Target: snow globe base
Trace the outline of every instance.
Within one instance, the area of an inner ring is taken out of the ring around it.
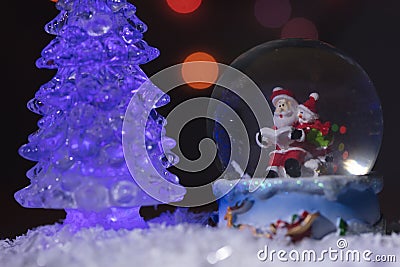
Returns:
[[[139,213],[140,207],[126,208],[122,208],[112,207],[98,212],[94,211],[90,211],[73,209],[66,209],[66,218],[64,221],[64,225],[69,225],[73,228],[77,230],[90,227],[101,226],[105,229],[116,229],[114,230],[123,229],[127,229],[129,230],[139,228],[148,228],[148,225]]]
[[[323,176],[312,178],[267,178],[263,179],[259,178],[235,180],[226,180],[222,179],[215,182],[213,188],[214,193],[219,199],[219,226],[243,229],[250,229],[255,235],[273,238],[281,235],[296,240],[308,237],[315,239],[320,239],[328,234],[336,232],[340,235],[353,234],[368,232],[384,232],[384,220],[381,213],[377,195],[382,189],[383,182],[380,177],[370,176],[336,176]],[[229,192],[222,196],[223,192]]]

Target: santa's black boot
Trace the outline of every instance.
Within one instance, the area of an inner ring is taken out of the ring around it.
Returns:
[[[273,170],[269,170],[266,176],[266,178],[277,178],[279,176],[277,172]]]
[[[298,160],[294,159],[295,158],[290,158],[285,161],[285,169],[288,176],[296,178],[301,176],[301,166]]]

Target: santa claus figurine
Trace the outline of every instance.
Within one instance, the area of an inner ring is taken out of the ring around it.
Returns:
[[[294,145],[301,147],[310,153],[312,157],[311,159],[304,163],[304,166],[310,169],[317,175],[317,170],[320,164],[325,162],[329,146],[332,142],[332,138],[329,134],[330,126],[330,122],[323,123],[319,120],[319,116],[316,109],[316,102],[318,101],[319,97],[318,93],[313,93],[309,95],[309,99],[302,104],[299,105],[297,113],[298,121],[295,125],[295,129],[292,133],[291,139],[298,141]]]
[[[330,125],[329,121],[323,124],[319,121],[319,116],[316,110],[316,103],[319,98],[318,93],[311,93],[308,100],[298,106],[297,117],[298,115],[298,122],[295,128],[303,130],[307,133],[309,133],[311,129],[318,129],[325,137],[329,133]]]
[[[290,90],[279,87],[275,87],[270,98],[275,109],[273,117],[274,124],[274,128],[262,128],[256,137],[257,143],[262,147],[268,146],[268,144],[276,144],[276,149],[270,153],[269,166],[267,170],[267,178],[284,177],[297,177],[301,176],[301,167],[308,156],[308,152],[300,146],[291,146],[296,141],[301,141],[301,130],[294,128],[298,123],[298,118],[297,113],[298,107],[298,103],[293,94]],[[299,138],[295,136],[300,134]]]

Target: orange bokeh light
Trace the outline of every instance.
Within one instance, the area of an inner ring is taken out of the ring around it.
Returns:
[[[167,3],[171,9],[178,13],[185,14],[191,13],[198,9],[202,2],[202,0],[167,0]]]
[[[182,69],[182,75],[183,79],[187,84],[193,88],[198,89],[205,89],[209,87],[216,82],[218,77],[219,71],[218,65],[214,57],[207,53],[203,52],[195,52],[187,57],[184,61],[184,63],[191,63],[189,64],[183,64]]]

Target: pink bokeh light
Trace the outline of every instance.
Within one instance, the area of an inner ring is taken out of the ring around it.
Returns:
[[[305,18],[299,17],[292,19],[286,23],[281,32],[281,38],[299,38],[314,39],[318,39],[318,31],[314,23],[311,21]]]
[[[283,26],[289,19],[291,15],[292,8],[289,0],[257,0],[255,4],[255,15],[259,23],[265,27],[270,28],[279,28]]]

